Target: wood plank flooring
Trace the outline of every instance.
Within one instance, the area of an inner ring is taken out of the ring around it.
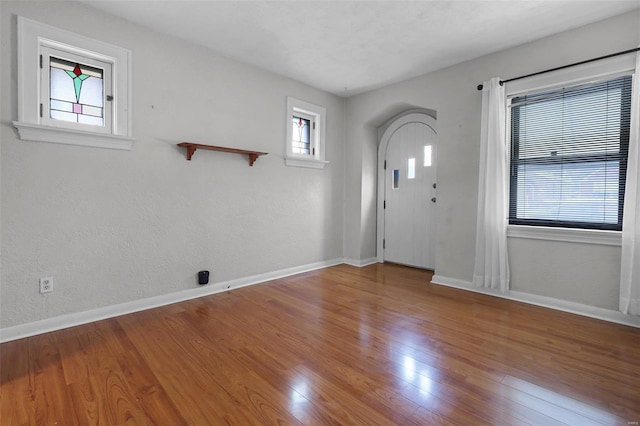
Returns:
[[[0,345],[0,425],[115,425],[126,424],[183,425],[511,425],[637,425],[640,420],[640,330],[556,311],[430,284],[432,273],[385,263],[359,268],[341,265],[198,299],[11,342]]]

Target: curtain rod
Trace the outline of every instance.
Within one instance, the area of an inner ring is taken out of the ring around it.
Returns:
[[[512,78],[505,80],[501,80],[498,84],[502,85],[505,83],[542,74],[559,70],[580,65],[621,55],[632,53],[638,51],[640,51],[640,47],[631,49],[595,58],[571,64],[558,67],[537,72],[522,76]],[[479,84],[477,87],[477,90],[483,90],[483,84]]]

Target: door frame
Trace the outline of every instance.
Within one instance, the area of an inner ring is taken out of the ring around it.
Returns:
[[[386,152],[390,141],[395,132],[403,126],[410,123],[422,123],[432,128],[437,135],[436,119],[430,115],[420,112],[412,112],[403,115],[395,119],[389,124],[380,138],[378,150],[377,209],[377,263],[384,263],[384,256],[383,241],[385,234],[385,221],[384,208],[386,171],[384,167],[384,163],[386,159]]]

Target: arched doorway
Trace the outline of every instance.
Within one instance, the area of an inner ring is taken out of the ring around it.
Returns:
[[[437,153],[436,138],[436,120],[428,114],[413,112],[397,117],[385,130],[381,137],[378,152],[378,198],[377,221],[377,254],[378,262],[392,262],[433,270],[435,264],[436,166]]]

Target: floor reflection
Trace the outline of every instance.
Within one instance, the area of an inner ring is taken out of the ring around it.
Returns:
[[[433,381],[428,377],[429,373],[428,371],[424,370],[415,366],[418,364],[414,358],[406,354],[403,358],[402,367],[403,365],[402,373],[404,380],[411,384],[418,389],[421,395],[426,397],[431,395],[433,387]]]
[[[554,419],[570,424],[601,424],[610,425],[619,423],[619,418],[604,410],[554,391],[515,377],[506,375],[501,384],[506,391],[507,398],[523,406],[534,409],[542,414]]]
[[[304,413],[309,403],[309,383],[305,376],[300,376],[295,378],[293,382],[290,386],[291,388],[289,400],[289,409],[295,417]]]

